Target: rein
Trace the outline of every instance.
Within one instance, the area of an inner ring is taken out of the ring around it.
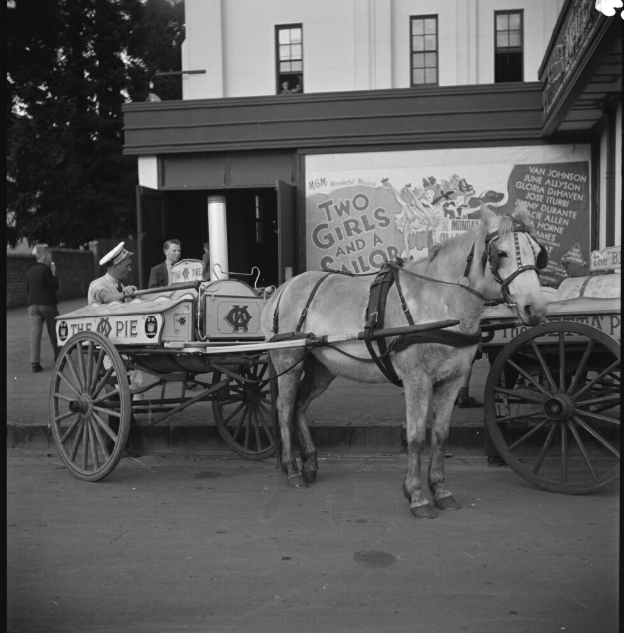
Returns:
[[[405,269],[401,265],[391,261],[386,262],[388,265],[407,274],[428,281],[443,284],[458,286],[469,292],[484,301],[486,306],[495,306],[502,302],[501,300],[493,299],[489,299],[474,289],[465,284],[459,283],[463,278],[467,279],[467,271],[469,270],[474,254],[474,248],[475,244],[473,243],[472,248],[467,259],[467,265],[464,274],[459,278],[457,282],[449,282],[425,276],[409,270]]]
[[[402,310],[410,326],[415,324],[402,291],[399,276],[399,271],[430,282],[458,286],[482,300],[486,306],[494,306],[504,302],[509,307],[516,306],[511,301],[508,286],[521,273],[530,270],[538,271],[546,266],[548,259],[548,254],[544,246],[536,242],[541,249],[536,255],[533,246],[533,240],[526,227],[518,222],[513,222],[512,229],[514,239],[517,269],[504,280],[498,272],[499,256],[494,243],[501,237],[498,231],[487,234],[481,259],[482,270],[489,263],[493,277],[501,286],[502,299],[489,299],[475,289],[469,287],[469,274],[474,258],[476,242],[474,240],[467,258],[463,275],[455,283],[433,278],[405,269],[400,258],[395,261],[386,260],[379,271],[362,275],[331,269],[317,280],[310,293],[295,330],[299,334],[304,323],[310,306],[321,284],[332,274],[343,274],[354,277],[377,275],[370,286],[364,333],[364,340],[372,360],[387,379],[397,386],[404,386],[391,363],[390,352],[400,351],[411,345],[421,343],[435,343],[459,347],[477,345],[482,341],[482,332],[480,328],[473,334],[465,334],[460,332],[445,330],[399,335],[388,346],[384,337],[376,339],[379,351],[378,355],[373,346],[373,331],[383,328],[387,296],[392,284],[396,286]],[[527,232],[537,265],[523,265],[521,259],[518,232]],[[286,285],[278,297],[274,312],[272,332],[277,335],[279,326],[279,305]],[[371,361],[353,356],[331,345],[331,347],[351,358],[365,362]]]
[[[501,286],[502,300],[491,300],[469,286],[469,273],[474,257],[476,241],[473,243],[468,255],[463,275],[454,283],[425,276],[403,268],[402,261],[396,262],[386,261],[371,287],[365,327],[365,342],[371,357],[385,377],[395,385],[402,386],[402,382],[394,369],[389,355],[391,351],[400,351],[413,344],[429,342],[457,346],[479,345],[482,338],[481,328],[475,334],[465,334],[453,331],[437,331],[398,337],[387,347],[384,338],[378,340],[378,347],[381,354],[377,355],[372,345],[372,333],[374,329],[383,327],[383,321],[387,294],[392,283],[396,285],[402,309],[410,325],[414,323],[403,295],[399,281],[399,271],[427,281],[451,285],[457,285],[485,302],[485,306],[494,306],[504,301],[508,307],[516,306],[511,301],[508,288],[510,282],[523,272],[530,270],[538,271],[546,266],[548,256],[545,247],[539,244],[540,249],[536,256],[536,265],[522,265],[517,232],[529,233],[525,226],[514,221],[513,229],[517,269],[504,280],[498,274],[499,257],[494,244],[500,236],[499,232],[495,231],[486,235],[483,255],[481,261],[483,270],[488,261],[494,278]],[[382,290],[375,290],[378,285]],[[461,283],[464,278],[467,283]]]
[[[474,289],[469,287],[469,273],[474,256],[476,242],[473,242],[466,260],[466,265],[463,275],[455,282],[449,282],[425,276],[403,268],[401,263],[386,261],[387,264],[410,275],[424,280],[447,285],[459,286],[485,302],[485,306],[489,307],[504,303],[510,308],[517,305],[511,302],[508,288],[509,284],[518,276],[525,271],[534,270],[539,274],[540,270],[546,267],[548,260],[548,253],[544,246],[534,240],[525,226],[515,221],[512,229],[514,240],[517,269],[506,278],[502,279],[498,272],[499,264],[499,257],[494,244],[500,237],[499,231],[495,231],[486,235],[484,249],[481,259],[481,264],[484,271],[487,263],[491,264],[490,269],[494,278],[501,286],[502,299],[489,299]],[[533,250],[533,241],[540,247],[537,254],[533,251],[536,257],[536,265],[522,265],[518,236],[518,232],[527,233]],[[462,283],[465,278],[466,282]]]

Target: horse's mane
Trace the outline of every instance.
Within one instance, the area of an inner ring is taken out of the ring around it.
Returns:
[[[511,214],[502,214],[498,217],[499,221],[497,227],[500,237],[513,231],[513,226],[519,224],[525,227],[531,235],[535,230],[530,214],[525,209],[520,209]],[[470,231],[449,239],[444,242],[433,245],[429,252],[428,259],[429,263],[442,251],[448,248],[455,248],[459,243],[464,241],[467,235],[472,234],[474,238],[481,237],[484,241],[488,233],[488,225],[482,220],[479,225]]]
[[[521,209],[515,211],[512,215],[506,214],[501,215],[498,227],[499,235],[503,235],[513,231],[513,226],[518,224],[524,226],[530,234],[533,234],[535,230],[530,214],[525,209]]]

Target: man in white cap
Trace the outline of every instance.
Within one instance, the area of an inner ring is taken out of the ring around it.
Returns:
[[[116,301],[121,302],[130,301],[133,293],[137,290],[136,286],[125,286],[120,282],[126,279],[131,271],[131,259],[134,253],[124,249],[124,242],[122,242],[101,258],[99,264],[108,267],[105,275],[92,281],[88,290],[88,305],[99,305],[106,304]],[[128,372],[131,388],[141,387],[143,383],[143,372],[138,370]],[[139,453],[126,445],[126,454],[132,457],[140,457]],[[112,429],[118,431],[119,422],[109,417],[109,423]],[[142,399],[142,394],[136,394],[132,399]],[[105,358],[103,366],[109,365],[110,361]],[[135,417],[131,414],[131,423],[136,423]]]
[[[124,249],[124,242],[121,242],[100,260],[99,264],[108,267],[105,275],[91,282],[88,291],[88,305],[110,303],[114,301],[122,302],[130,300],[133,293],[137,291],[136,285],[124,286],[121,282],[127,278],[132,269],[131,260],[133,253]]]

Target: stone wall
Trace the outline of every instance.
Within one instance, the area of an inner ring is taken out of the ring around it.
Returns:
[[[83,297],[86,301],[88,286],[94,278],[94,254],[89,250],[74,250],[58,248],[50,248],[56,267],[56,274],[61,285],[57,293],[59,301]],[[6,293],[7,307],[27,305],[26,282],[27,271],[36,263],[36,259],[33,255],[18,253],[7,253],[6,268]]]

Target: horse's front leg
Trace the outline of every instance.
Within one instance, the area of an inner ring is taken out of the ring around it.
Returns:
[[[406,477],[404,481],[404,493],[410,503],[410,511],[415,518],[435,518],[437,513],[422,493],[422,487],[420,474],[422,453],[424,449],[426,440],[426,422],[431,392],[431,385],[425,373],[418,376],[414,376],[409,382],[404,378],[406,405],[407,439],[407,453],[408,465]]]
[[[453,406],[461,383],[461,379],[434,387],[432,402],[432,409],[434,413],[431,435],[431,457],[428,470],[428,484],[432,494],[435,505],[442,510],[452,510],[460,507],[453,497],[451,492],[445,489],[445,477],[444,468],[445,450],[448,439],[450,422]]]

